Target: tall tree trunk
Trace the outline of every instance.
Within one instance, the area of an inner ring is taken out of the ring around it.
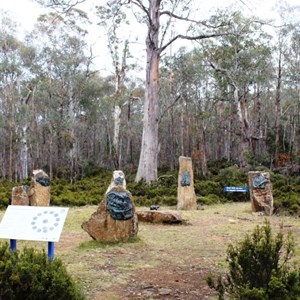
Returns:
[[[280,136],[280,125],[281,105],[281,93],[282,73],[282,53],[280,48],[279,53],[278,67],[277,82],[276,88],[275,103],[275,167],[277,166],[277,162],[279,154],[279,150],[280,146],[279,144]]]
[[[149,0],[149,16],[152,23],[148,28],[148,32],[146,42],[147,59],[146,72],[146,87],[144,109],[143,129],[141,151],[136,179],[137,182],[144,178],[147,183],[157,179],[157,162],[159,149],[158,144],[158,116],[159,82],[159,73],[160,51],[158,43],[159,37],[160,0]]]
[[[126,161],[128,165],[128,162],[131,166],[133,162],[132,151],[132,140],[131,115],[131,96],[128,101],[127,108],[127,136],[126,153]]]
[[[14,131],[11,124],[10,124],[9,141],[9,158],[8,173],[8,177],[10,182],[14,181],[13,180],[13,133]]]
[[[28,153],[27,134],[27,125],[23,126],[22,129],[21,145],[20,154],[20,163],[21,167],[20,174],[20,179],[23,180],[28,178]]]
[[[185,146],[184,139],[184,100],[182,96],[181,98],[182,102],[181,104],[180,121],[180,140],[181,152],[181,156],[185,156],[185,151],[184,144]]]
[[[119,105],[115,105],[114,110],[113,116],[114,120],[113,142],[113,156],[114,164],[116,169],[119,169],[120,164],[120,160],[119,141],[119,137],[120,127],[121,117],[120,119],[121,113],[121,109]]]
[[[240,168],[243,168],[247,163],[247,156],[246,152],[249,151],[249,137],[248,133],[249,129],[249,125],[247,119],[246,112],[245,103],[240,100],[239,97],[239,89],[235,84],[234,86],[234,100],[240,127],[240,136],[241,138],[239,156],[239,164]]]

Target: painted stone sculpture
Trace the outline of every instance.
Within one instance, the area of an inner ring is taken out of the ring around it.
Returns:
[[[100,242],[107,242],[118,241],[127,242],[130,237],[135,237],[138,232],[138,220],[134,204],[131,193],[126,188],[126,183],[124,173],[121,171],[114,171],[112,182],[107,190],[104,198],[98,206],[97,211],[92,214],[89,220],[82,223],[81,227],[94,239]]]
[[[267,172],[252,171],[248,173],[249,188],[250,194],[252,211],[256,213],[257,212],[261,213],[265,215],[272,215],[273,211],[273,203],[272,186],[270,180],[270,174]]]
[[[179,159],[179,174],[178,179],[177,202],[177,209],[180,210],[196,210],[197,208],[197,204],[196,195],[194,189],[194,180],[193,175],[192,160],[190,157],[186,157],[180,156]]]
[[[29,197],[29,202],[31,206],[49,206],[50,204],[50,180],[48,175],[42,170],[34,170],[33,172],[33,176],[31,182],[28,195]]]

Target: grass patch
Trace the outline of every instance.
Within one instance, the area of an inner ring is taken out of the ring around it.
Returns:
[[[181,297],[184,292],[196,294],[194,299],[216,299],[206,284],[206,275],[210,272],[216,273],[225,271],[227,266],[225,258],[227,245],[243,239],[245,235],[251,233],[255,226],[264,224],[265,217],[260,217],[252,214],[250,201],[245,202],[231,203],[203,206],[203,210],[183,211],[179,212],[189,225],[172,225],[152,224],[139,222],[139,229],[138,236],[126,243],[100,243],[94,240],[81,228],[81,224],[88,219],[97,209],[97,205],[90,205],[79,207],[70,207],[59,243],[55,243],[55,255],[62,259],[68,271],[80,286],[88,300],[121,300],[126,298],[131,299],[159,299],[161,288],[170,289],[170,298]],[[291,230],[295,238],[296,248],[294,263],[300,262],[300,227],[299,219],[291,216],[273,216],[267,217],[274,232],[279,231],[281,225],[285,231]],[[35,247],[47,249],[47,243],[30,241],[18,241],[17,247]],[[174,206],[160,207],[160,210],[175,210]],[[137,210],[148,210],[148,207],[137,207]],[[4,209],[0,213],[1,218],[4,213]]]

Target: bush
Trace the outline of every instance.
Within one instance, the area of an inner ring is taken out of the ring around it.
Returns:
[[[214,194],[210,194],[206,196],[202,196],[198,197],[197,202],[200,204],[210,205],[224,202],[224,198],[218,196]]]
[[[12,300],[17,299],[29,300],[33,299],[38,300],[57,299],[80,300],[86,299],[68,274],[62,263],[58,258],[54,258],[54,260],[50,261],[44,251],[39,251],[32,249],[25,248],[21,251],[16,250],[12,253],[7,242],[0,244],[0,299]]]
[[[224,299],[225,292],[234,299],[253,300],[286,300],[299,299],[300,295],[300,268],[291,269],[288,263],[294,248],[294,241],[290,232],[285,240],[281,231],[273,238],[270,224],[266,221],[265,225],[261,227],[257,226],[254,230],[251,236],[247,235],[245,239],[236,245],[229,245],[227,252],[227,261],[229,265],[229,272],[224,280],[220,275],[216,283],[211,273],[207,279],[208,285],[218,291],[219,299]]]

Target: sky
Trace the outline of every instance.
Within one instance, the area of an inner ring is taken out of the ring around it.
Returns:
[[[209,16],[209,12],[217,8],[223,8],[234,5],[238,5],[242,10],[244,14],[255,15],[262,18],[276,18],[276,14],[274,9],[277,2],[276,0],[201,0],[203,1],[197,0],[198,6],[196,9],[197,17],[200,14],[205,17]],[[16,23],[20,25],[24,33],[31,31],[36,20],[40,14],[46,13],[46,9],[41,7],[33,0],[0,0],[0,10],[8,11],[9,15],[13,18]],[[107,38],[104,32],[99,29],[99,26],[94,26],[91,30],[89,39],[89,43],[93,46],[93,54],[97,57],[96,62],[99,70],[108,74],[112,71],[110,70],[111,62],[107,46]],[[300,5],[300,0],[284,0],[291,5]],[[97,3],[101,3],[101,0],[88,0]],[[141,53],[134,56],[145,56]]]

